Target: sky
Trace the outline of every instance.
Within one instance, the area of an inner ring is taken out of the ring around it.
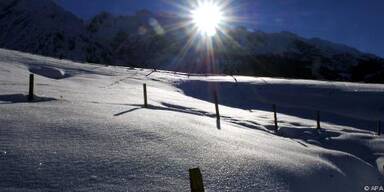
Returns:
[[[316,37],[331,41],[338,43],[342,43],[356,48],[362,51],[375,54],[384,57],[384,0],[233,0],[231,6],[236,17],[241,17],[243,21],[242,24],[254,30],[269,32],[289,31],[308,38]],[[170,2],[179,2],[175,0],[75,0],[55,0],[62,6],[76,15],[85,19],[88,19],[102,11],[107,11],[117,15],[129,15],[141,9],[147,9],[155,12],[162,11],[177,11],[176,7]]]

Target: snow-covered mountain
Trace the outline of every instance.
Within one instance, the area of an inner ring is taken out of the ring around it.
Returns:
[[[80,61],[96,62],[100,63],[107,62],[109,58],[109,52],[100,44],[92,39],[86,30],[83,21],[75,16],[71,13],[66,11],[51,0],[2,0],[0,3],[0,47],[28,52],[59,58],[65,58]]]
[[[377,82],[384,82],[383,76],[384,72],[384,60],[374,55],[361,52],[348,46],[331,42],[317,38],[308,39],[289,32],[271,33],[265,33],[260,31],[254,32],[250,32],[243,28],[238,28],[230,33],[235,40],[241,44],[237,48],[243,51],[234,52],[247,60],[243,61],[239,60],[237,54],[229,63],[237,62],[237,64],[243,67],[234,70],[240,70],[240,74],[248,73],[248,75],[263,75],[287,77],[298,78],[296,77],[332,80],[354,81]],[[231,52],[226,52],[226,55],[231,55]]]
[[[383,76],[384,72],[384,60],[376,56],[361,52],[356,49],[343,45],[316,38],[308,39],[289,32],[267,33],[260,31],[252,32],[242,27],[227,30],[232,39],[227,38],[226,35],[221,35],[222,43],[215,47],[216,73],[270,76],[351,81],[378,82],[384,82]],[[176,29],[172,28],[179,23],[183,23],[183,19],[173,15],[157,14],[146,11],[140,11],[136,15],[128,16],[116,16],[106,13],[102,13],[91,20],[88,29],[101,41],[105,42],[111,46],[114,53],[115,58],[127,58],[115,61],[116,64],[177,70],[187,72],[209,72],[206,66],[202,66],[201,51],[192,48],[183,54],[183,49],[190,39],[187,29],[192,26]],[[198,44],[197,40],[192,44]]]
[[[308,39],[289,32],[267,33],[260,31],[253,32],[241,27],[228,29],[226,32],[231,38],[223,34],[218,34],[223,41],[214,46],[215,60],[215,67],[211,67],[206,64],[205,52],[198,48],[198,39],[191,40],[190,30],[191,26],[176,28],[181,24],[185,23],[185,19],[169,13],[154,13],[146,10],[142,10],[130,16],[117,16],[104,12],[85,22],[63,9],[51,0],[3,0],[0,4],[0,47],[73,60],[139,67],[152,68],[189,72],[219,73],[255,76],[265,76],[295,78],[384,83],[384,60],[376,56],[361,52],[353,48],[343,45],[316,38]],[[184,48],[189,44],[193,45],[188,49]]]
[[[119,33],[136,34],[143,34],[153,29],[150,27],[151,23],[156,22],[154,18],[157,16],[146,10],[141,10],[143,11],[138,11],[135,15],[129,16],[115,16],[107,12],[103,12],[97,15],[88,23],[87,28],[89,32],[93,33],[95,37],[99,40],[110,42],[114,41],[116,37]]]
[[[147,10],[139,10],[134,15],[126,16],[116,16],[107,12],[103,12],[93,18],[88,22],[87,27],[88,31],[100,42],[108,46],[113,54],[115,64],[128,66],[162,68],[166,68],[176,55],[180,48],[172,49],[177,44],[183,44],[185,40],[179,38],[180,33],[186,35],[183,30],[171,30],[171,26],[175,26],[175,23],[181,22],[182,18],[166,13],[153,13]]]

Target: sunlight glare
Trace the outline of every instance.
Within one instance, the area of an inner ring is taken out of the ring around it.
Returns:
[[[219,6],[215,4],[212,2],[205,2],[201,4],[196,8],[196,9],[192,11],[192,15],[193,21],[196,26],[201,33],[210,37],[216,35],[217,31],[218,28],[223,19],[223,14]]]

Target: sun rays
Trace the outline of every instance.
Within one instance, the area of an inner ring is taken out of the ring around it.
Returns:
[[[203,2],[196,7],[195,9],[191,11],[192,20],[195,25],[197,28],[202,34],[202,35],[206,35],[211,37],[217,34],[217,29],[218,29],[220,25],[224,20],[223,11],[219,8],[221,7],[213,2],[206,1],[208,2]]]
[[[231,28],[233,24],[236,24],[236,18],[233,14],[232,6],[232,0],[196,0],[182,3],[177,3],[174,5],[178,10],[177,15],[185,19],[183,23],[177,24],[183,27],[187,34],[188,39],[175,60],[177,62],[182,61],[186,54],[192,50],[196,53],[195,56],[196,62],[190,61],[196,65],[206,67],[206,71],[213,73],[215,72],[215,47],[219,47],[222,48],[224,39],[232,41],[232,38],[228,35],[227,31]]]

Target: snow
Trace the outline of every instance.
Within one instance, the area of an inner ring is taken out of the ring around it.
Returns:
[[[188,168],[201,167],[206,191],[364,191],[365,186],[384,186],[384,138],[375,134],[377,120],[384,120],[384,85],[263,78],[219,76],[193,76],[165,71],[152,72],[151,70],[76,63],[0,49],[0,191],[189,191]],[[36,95],[40,98],[35,102],[27,103],[26,98],[30,68],[35,73]],[[216,128],[215,110],[210,93],[216,86],[219,92],[221,119],[221,131]],[[277,104],[280,130],[276,135],[273,131],[273,117],[270,104]],[[143,108],[142,83],[148,84],[149,109]],[[314,113],[321,110],[322,130],[317,132]]]

